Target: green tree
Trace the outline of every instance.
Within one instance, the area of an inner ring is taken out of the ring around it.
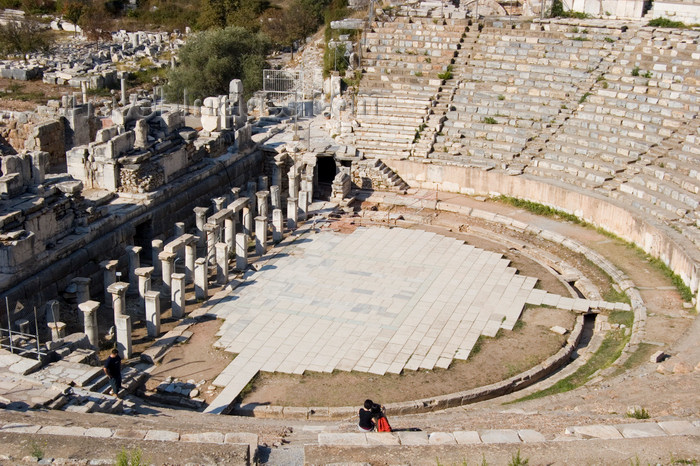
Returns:
[[[19,22],[11,21],[6,24],[0,26],[0,50],[3,54],[10,55],[21,55],[26,61],[26,54],[37,51],[47,51],[50,47],[49,32],[33,21],[25,21]]]
[[[262,87],[262,70],[266,67],[265,58],[270,49],[270,40],[265,34],[252,32],[240,27],[231,26],[224,29],[213,29],[199,33],[188,41],[179,52],[180,65],[169,72],[166,93],[171,100],[179,100],[184,89],[188,89],[188,95],[193,99],[228,93],[229,81],[235,78],[242,79],[246,95],[250,95]]]
[[[69,1],[62,4],[61,12],[64,18],[72,24],[77,25],[83,14],[86,6],[83,2],[75,1]]]

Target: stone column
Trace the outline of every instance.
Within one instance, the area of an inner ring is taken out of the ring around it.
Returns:
[[[51,331],[51,335],[52,341],[57,341],[63,339],[65,335],[66,324],[62,322],[53,322],[48,324]]]
[[[238,187],[234,187],[230,189],[229,198],[229,203],[231,203],[240,197],[240,188]]]
[[[267,230],[268,224],[267,217],[259,216],[255,218],[256,229],[255,227],[255,246],[256,254],[260,256],[264,255],[267,250]]]
[[[77,304],[80,304],[89,300],[90,300],[90,278],[81,277],[77,277],[72,280],[72,282],[76,287],[76,298]]]
[[[207,262],[205,258],[198,258],[195,262],[195,296],[197,300],[204,300],[208,299],[208,277]]]
[[[258,216],[262,216],[266,218],[268,217],[268,205],[269,191],[260,191],[256,192],[258,212]]]
[[[293,167],[288,171],[289,191],[289,197],[293,198],[297,198],[299,188],[298,185],[296,169]]]
[[[100,305],[100,302],[89,300],[78,305],[79,310],[83,313],[84,333],[86,334],[91,345],[96,348],[99,348],[98,332],[97,315],[97,311]]]
[[[249,181],[247,184],[247,190],[249,201],[249,205],[252,211],[256,213],[256,201],[255,194],[258,190],[257,186],[257,182],[253,181]]]
[[[162,278],[161,297],[167,300],[170,296],[171,278],[173,272],[174,264],[174,260],[177,254],[170,252],[164,251],[158,256],[161,261],[162,273]]]
[[[185,273],[186,281],[190,283],[194,282],[194,275],[196,255],[196,236],[190,242],[186,243],[185,248]]]
[[[245,233],[238,233],[236,236],[236,269],[242,272],[244,272],[247,267],[248,263],[247,253],[248,237]]]
[[[268,190],[269,186],[269,178],[266,176],[262,175],[258,177],[258,190],[263,191],[264,191]]]
[[[279,243],[283,238],[283,224],[284,220],[282,210],[278,208],[273,210],[272,221],[272,227],[273,243]]]
[[[124,282],[116,282],[111,285],[108,288],[109,293],[112,295],[112,306],[114,314],[115,324],[118,317],[126,314],[126,292],[128,288],[128,284]]]
[[[174,237],[177,238],[185,234],[185,223],[183,222],[176,222],[174,226]]]
[[[250,207],[243,207],[242,213],[243,217],[243,233],[248,236],[252,236],[253,218]]]
[[[145,311],[145,296],[147,292],[151,290],[151,275],[154,271],[154,267],[139,267],[135,272],[138,277],[138,286],[139,302],[139,306],[142,311]]]
[[[212,201],[214,205],[214,212],[218,212],[225,208],[226,198],[224,197],[218,197],[213,199],[212,200]]]
[[[218,225],[207,223],[204,228],[206,233],[207,252],[205,256],[209,264],[216,265],[216,253],[215,249],[216,245],[219,241],[219,229]]]
[[[151,261],[154,269],[153,273],[156,277],[162,273],[160,261],[157,256],[163,251],[163,241],[159,239],[156,239],[151,242],[152,259]]]
[[[144,295],[145,303],[145,309],[147,333],[149,337],[158,337],[160,333],[161,318],[160,303],[160,293],[156,291],[149,291]]]
[[[120,78],[121,94],[121,98],[120,103],[122,106],[126,105],[127,101],[126,92],[126,78],[122,76]]]
[[[173,318],[178,319],[184,317],[186,304],[185,283],[185,275],[181,273],[172,273],[171,306],[171,314]]]
[[[274,185],[270,187],[270,198],[272,209],[281,209],[281,205],[280,188],[278,185]]]
[[[299,201],[300,220],[305,221],[308,217],[309,196],[307,191],[299,191],[299,198],[298,203]]]
[[[297,203],[297,199],[293,197],[289,197],[287,200],[287,225],[290,230],[293,230],[297,228],[297,214],[298,210]]]
[[[131,318],[126,315],[121,315],[117,317],[115,325],[116,331],[117,348],[121,357],[128,360],[132,355],[131,328]]]
[[[198,239],[198,246],[202,248],[205,244],[205,239],[204,226],[206,223],[208,208],[202,207],[195,207],[194,212],[196,216],[196,228],[197,232],[196,235]]]
[[[20,319],[14,322],[21,333],[28,334],[29,332],[29,320],[25,319]]]
[[[128,253],[129,263],[129,273],[128,277],[129,283],[129,291],[133,292],[137,290],[138,279],[135,273],[136,268],[140,268],[140,253],[142,248],[138,246],[128,246],[125,248]]]
[[[227,243],[216,243],[217,267],[216,266],[217,273],[217,283],[223,285],[228,284],[228,254],[229,252]]]
[[[60,321],[60,304],[58,300],[49,300],[46,305],[46,319],[47,323]],[[111,295],[107,294],[110,298],[111,303]]]
[[[235,237],[236,233],[235,222],[232,213],[232,215],[224,219],[224,242],[227,244],[229,252],[234,251],[235,245]]]
[[[273,172],[273,177],[272,184],[274,185],[281,186],[283,177],[284,169],[284,163],[281,159],[282,154],[275,156],[275,166]]]
[[[104,269],[103,276],[103,283],[105,291],[104,296],[105,307],[106,306],[110,308],[112,307],[112,298],[111,294],[108,290],[109,286],[116,282],[116,268],[118,264],[118,260],[109,260],[100,262],[100,266]]]

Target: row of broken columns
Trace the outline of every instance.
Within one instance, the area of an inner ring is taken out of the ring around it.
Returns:
[[[146,327],[149,336],[156,337],[160,334],[161,302],[170,303],[173,319],[183,318],[185,310],[185,286],[193,282],[197,301],[208,299],[209,267],[216,267],[216,283],[222,285],[228,283],[229,261],[235,250],[235,269],[241,273],[248,267],[248,245],[251,238],[255,238],[255,255],[262,256],[266,254],[271,230],[272,242],[277,243],[283,239],[285,226],[293,231],[300,220],[306,220],[312,196],[313,182],[307,178],[302,179],[302,190],[296,167],[288,171],[289,185],[285,217],[282,208],[282,199],[279,185],[268,186],[268,177],[262,176],[246,185],[246,196],[240,196],[241,188],[232,188],[227,196],[213,199],[213,215],[208,216],[209,207],[194,207],[196,230],[194,234],[186,233],[184,223],[176,223],[174,239],[165,244],[161,239],[152,240],[152,267],[141,267],[140,255],[142,248],[138,246],[127,246],[129,262],[128,282],[117,281],[117,259],[100,263],[104,271],[105,303],[113,308],[117,347],[123,357],[128,358],[132,355],[131,334],[132,318],[126,313],[126,295],[129,290],[138,294],[141,310],[145,312]],[[99,303],[89,300],[89,279],[75,279],[86,281],[87,297],[83,294],[79,296],[78,303],[84,317],[85,332],[93,345],[97,346],[97,310]],[[159,292],[151,289],[152,276],[162,276],[162,282]],[[184,273],[176,273],[176,261],[184,258]],[[197,258],[197,250],[204,251],[204,256]]]

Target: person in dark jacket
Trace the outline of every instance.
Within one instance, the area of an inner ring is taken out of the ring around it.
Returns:
[[[361,431],[370,432],[374,430],[376,425],[375,421],[382,413],[382,408],[379,404],[375,404],[372,400],[368,399],[364,401],[364,405],[359,411],[359,420],[358,427]]]
[[[119,393],[121,390],[122,375],[121,377],[121,358],[117,349],[113,349],[106,361],[103,368],[104,372],[108,376],[110,385],[115,396],[119,398]]]

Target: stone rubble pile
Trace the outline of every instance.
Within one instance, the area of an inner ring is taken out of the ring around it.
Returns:
[[[85,86],[89,89],[117,89],[122,72],[117,69],[135,71],[150,68],[160,68],[172,65],[172,57],[185,42],[184,36],[178,33],[154,32],[129,32],[121,30],[112,34],[111,40],[103,42],[90,42],[80,35],[57,42],[48,53],[41,52],[30,54],[27,60],[0,60],[0,77],[18,80],[31,80],[40,79],[49,84],[66,85],[77,88]]]

